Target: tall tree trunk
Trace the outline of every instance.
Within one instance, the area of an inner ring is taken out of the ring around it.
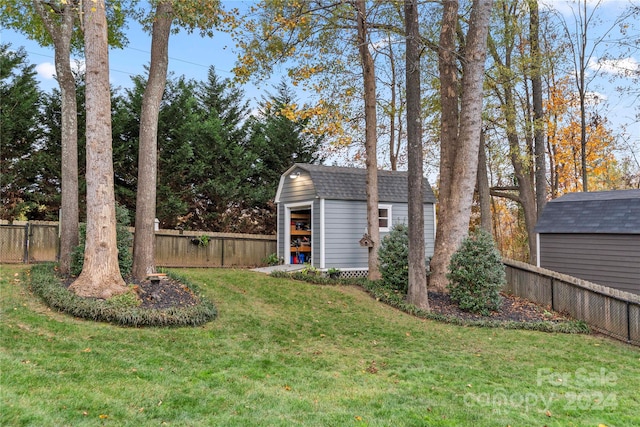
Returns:
[[[537,218],[536,198],[534,188],[534,175],[535,161],[533,153],[533,139],[530,132],[526,133],[524,148],[520,144],[520,138],[517,131],[518,127],[516,121],[517,116],[516,107],[516,98],[514,83],[511,73],[512,67],[512,54],[516,45],[513,38],[504,41],[505,51],[500,54],[496,48],[495,43],[491,42],[489,46],[489,50],[499,70],[499,78],[494,86],[494,90],[501,101],[501,108],[504,118],[511,162],[513,167],[517,192],[496,190],[492,191],[492,195],[511,199],[520,204],[524,213],[529,249],[529,261],[533,263],[536,252],[536,240],[533,232]],[[504,4],[502,14],[508,29],[508,20],[512,19],[513,10],[508,8]],[[533,122],[528,114],[527,124]],[[530,98],[527,91],[525,98],[527,102]],[[506,31],[513,37],[513,31]],[[512,3],[511,8],[516,6]],[[526,111],[530,111],[530,107]]]
[[[528,240],[529,252],[529,261],[534,263],[537,251],[534,229],[537,219],[536,199],[534,189],[533,175],[531,171],[533,167],[533,161],[531,153],[527,148],[521,149],[515,118],[517,118],[513,86],[507,77],[501,84],[503,89],[500,93],[503,103],[502,108],[506,125],[506,134],[509,147],[510,159],[513,167],[516,184],[517,194],[510,191],[492,190],[491,195],[498,197],[504,197],[519,203],[523,209]],[[504,68],[510,69],[510,56],[507,52]],[[514,190],[513,187],[507,190]]]
[[[155,230],[157,166],[158,161],[157,138],[159,110],[166,82],[168,63],[168,48],[171,26],[173,19],[173,10],[171,2],[163,1],[158,4],[152,29],[151,59],[148,80],[143,97],[141,110],[137,186],[133,263],[132,272],[133,276],[140,280],[145,279],[148,274],[155,272]]]
[[[55,55],[56,76],[60,87],[61,99],[61,206],[60,229],[60,253],[59,268],[64,275],[70,272],[71,253],[78,244],[79,240],[78,164],[77,133],[77,108],[75,80],[71,68],[71,62],[70,53],[72,36],[76,14],[75,6],[72,1],[60,5],[60,21],[54,21],[42,2],[38,0],[33,0],[32,5],[43,21],[47,31],[53,40]]]
[[[356,10],[358,48],[362,66],[364,86],[365,134],[366,167],[367,223],[368,233],[374,245],[368,249],[368,279],[377,280],[381,278],[378,263],[378,250],[380,245],[379,222],[379,207],[377,155],[377,128],[376,105],[376,87],[374,61],[369,50],[369,38],[366,17],[366,0],[357,0],[353,3]]]
[[[530,18],[530,38],[532,62],[532,70],[531,74],[533,106],[534,147],[535,163],[535,177],[536,209],[537,217],[541,214],[543,208],[546,203],[547,195],[545,144],[544,114],[542,94],[541,60],[542,60],[539,42],[539,17],[538,0],[529,0]]]
[[[531,159],[520,152],[519,139],[513,130],[507,132],[507,140],[509,141],[511,162],[514,169],[514,175],[517,181],[518,193],[518,197],[508,197],[518,202],[523,208],[525,223],[525,227],[527,232],[529,252],[529,262],[535,265],[537,249],[534,228],[537,220],[536,207],[536,201],[534,191],[534,184],[529,171],[532,166],[528,159]],[[506,116],[511,117],[515,117],[514,113],[515,107],[511,101],[508,101]],[[510,125],[506,124],[508,128],[515,129],[515,124]],[[502,196],[506,195],[496,193],[495,195]]]
[[[480,208],[480,215],[481,227],[489,233],[493,235],[492,227],[491,206],[491,199],[489,183],[487,172],[487,165],[486,150],[484,142],[484,131],[482,131],[479,147],[477,179],[477,184],[478,200]]]
[[[397,170],[398,156],[401,143],[401,138],[400,133],[398,133],[397,144],[396,143],[396,115],[399,115],[400,108],[397,105],[396,75],[395,58],[393,54],[393,49],[389,48],[389,62],[391,78],[390,93],[390,104],[389,113],[388,113],[390,122],[389,139],[389,152],[390,166],[393,171]],[[399,116],[399,125],[401,122],[401,118]],[[389,43],[392,43],[389,38]]]
[[[87,167],[86,177],[87,187],[87,221],[84,263],[82,272],[69,288],[77,294],[85,297],[106,298],[126,292],[127,288],[119,270],[116,234],[115,200],[112,155],[111,108],[110,94],[106,12],[104,0],[83,2],[83,10],[86,74],[86,145]]]
[[[405,0],[404,4],[406,32],[406,86],[407,118],[408,170],[408,229],[409,239],[408,246],[409,250],[408,261],[408,291],[407,298],[408,302],[423,309],[429,310],[425,261],[424,220],[423,171],[423,157],[421,112],[420,69],[420,39],[418,21],[417,0]]]
[[[440,79],[441,118],[440,125],[440,175],[438,193],[438,219],[437,223],[434,254],[430,262],[431,275],[429,281],[429,285],[437,290],[445,290],[447,282],[446,275],[451,251],[448,247],[449,243],[444,233],[443,222],[449,216],[449,205],[456,153],[458,146],[459,109],[459,83],[456,53],[456,31],[458,19],[458,0],[444,0],[443,5],[443,16],[441,26],[438,55],[438,64]]]
[[[446,274],[451,257],[467,234],[476,179],[478,163],[478,153],[482,122],[483,79],[488,29],[493,0],[473,0],[466,45],[464,49],[463,73],[461,88],[460,115],[457,119],[457,106],[450,111],[457,99],[457,77],[455,77],[455,33],[457,22],[458,1],[452,0],[443,2],[444,6],[439,55],[442,104],[441,133],[441,193],[439,197],[440,209],[437,231],[435,252],[431,262],[432,272],[430,282],[436,290],[445,291],[447,283]],[[452,126],[459,122],[457,129]]]
[[[586,84],[585,80],[586,68],[590,65],[586,63],[587,57],[586,48],[587,50],[587,34],[588,30],[587,7],[587,0],[583,0],[579,7],[583,7],[583,11],[580,15],[581,30],[579,47],[579,58],[578,83],[580,107],[581,132],[580,135],[581,157],[581,165],[583,192],[588,192],[588,180],[586,152],[587,143],[586,128]]]

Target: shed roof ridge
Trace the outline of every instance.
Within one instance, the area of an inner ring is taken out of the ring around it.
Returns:
[[[574,202],[583,201],[594,201],[598,200],[602,201],[607,200],[634,199],[640,199],[640,189],[623,189],[621,190],[607,190],[601,191],[579,192],[566,193],[559,197],[550,201],[550,203]]]

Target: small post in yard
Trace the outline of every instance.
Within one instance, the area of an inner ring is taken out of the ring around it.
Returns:
[[[24,248],[23,259],[23,263],[28,264],[29,262],[29,251],[30,235],[29,237],[30,231],[30,224],[28,221],[25,225],[25,229]]]
[[[167,273],[150,273],[152,274],[148,274],[147,277],[151,282],[151,283],[155,285],[159,284],[161,278],[168,276],[165,274]]]
[[[626,304],[627,330],[627,342],[631,344],[631,319],[630,302],[626,300]]]
[[[223,238],[220,239],[221,253],[221,267],[224,267],[225,257],[225,239]]]

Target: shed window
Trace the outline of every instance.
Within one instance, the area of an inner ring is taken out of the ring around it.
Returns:
[[[391,213],[391,205],[379,205],[378,213],[379,215],[379,232],[389,232],[391,227],[391,222],[392,218]]]

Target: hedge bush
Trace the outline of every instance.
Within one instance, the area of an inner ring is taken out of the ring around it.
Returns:
[[[505,269],[501,261],[501,257],[490,234],[483,229],[479,228],[473,233],[464,239],[459,249],[454,253],[449,264],[448,273],[450,296],[462,310],[488,315],[491,311],[496,310],[500,307],[502,300],[500,293],[506,282]]]
[[[408,290],[408,262],[409,248],[408,227],[404,224],[398,224],[393,227],[388,235],[383,238],[378,254],[379,266],[382,280],[386,286],[403,294],[406,295]]]

